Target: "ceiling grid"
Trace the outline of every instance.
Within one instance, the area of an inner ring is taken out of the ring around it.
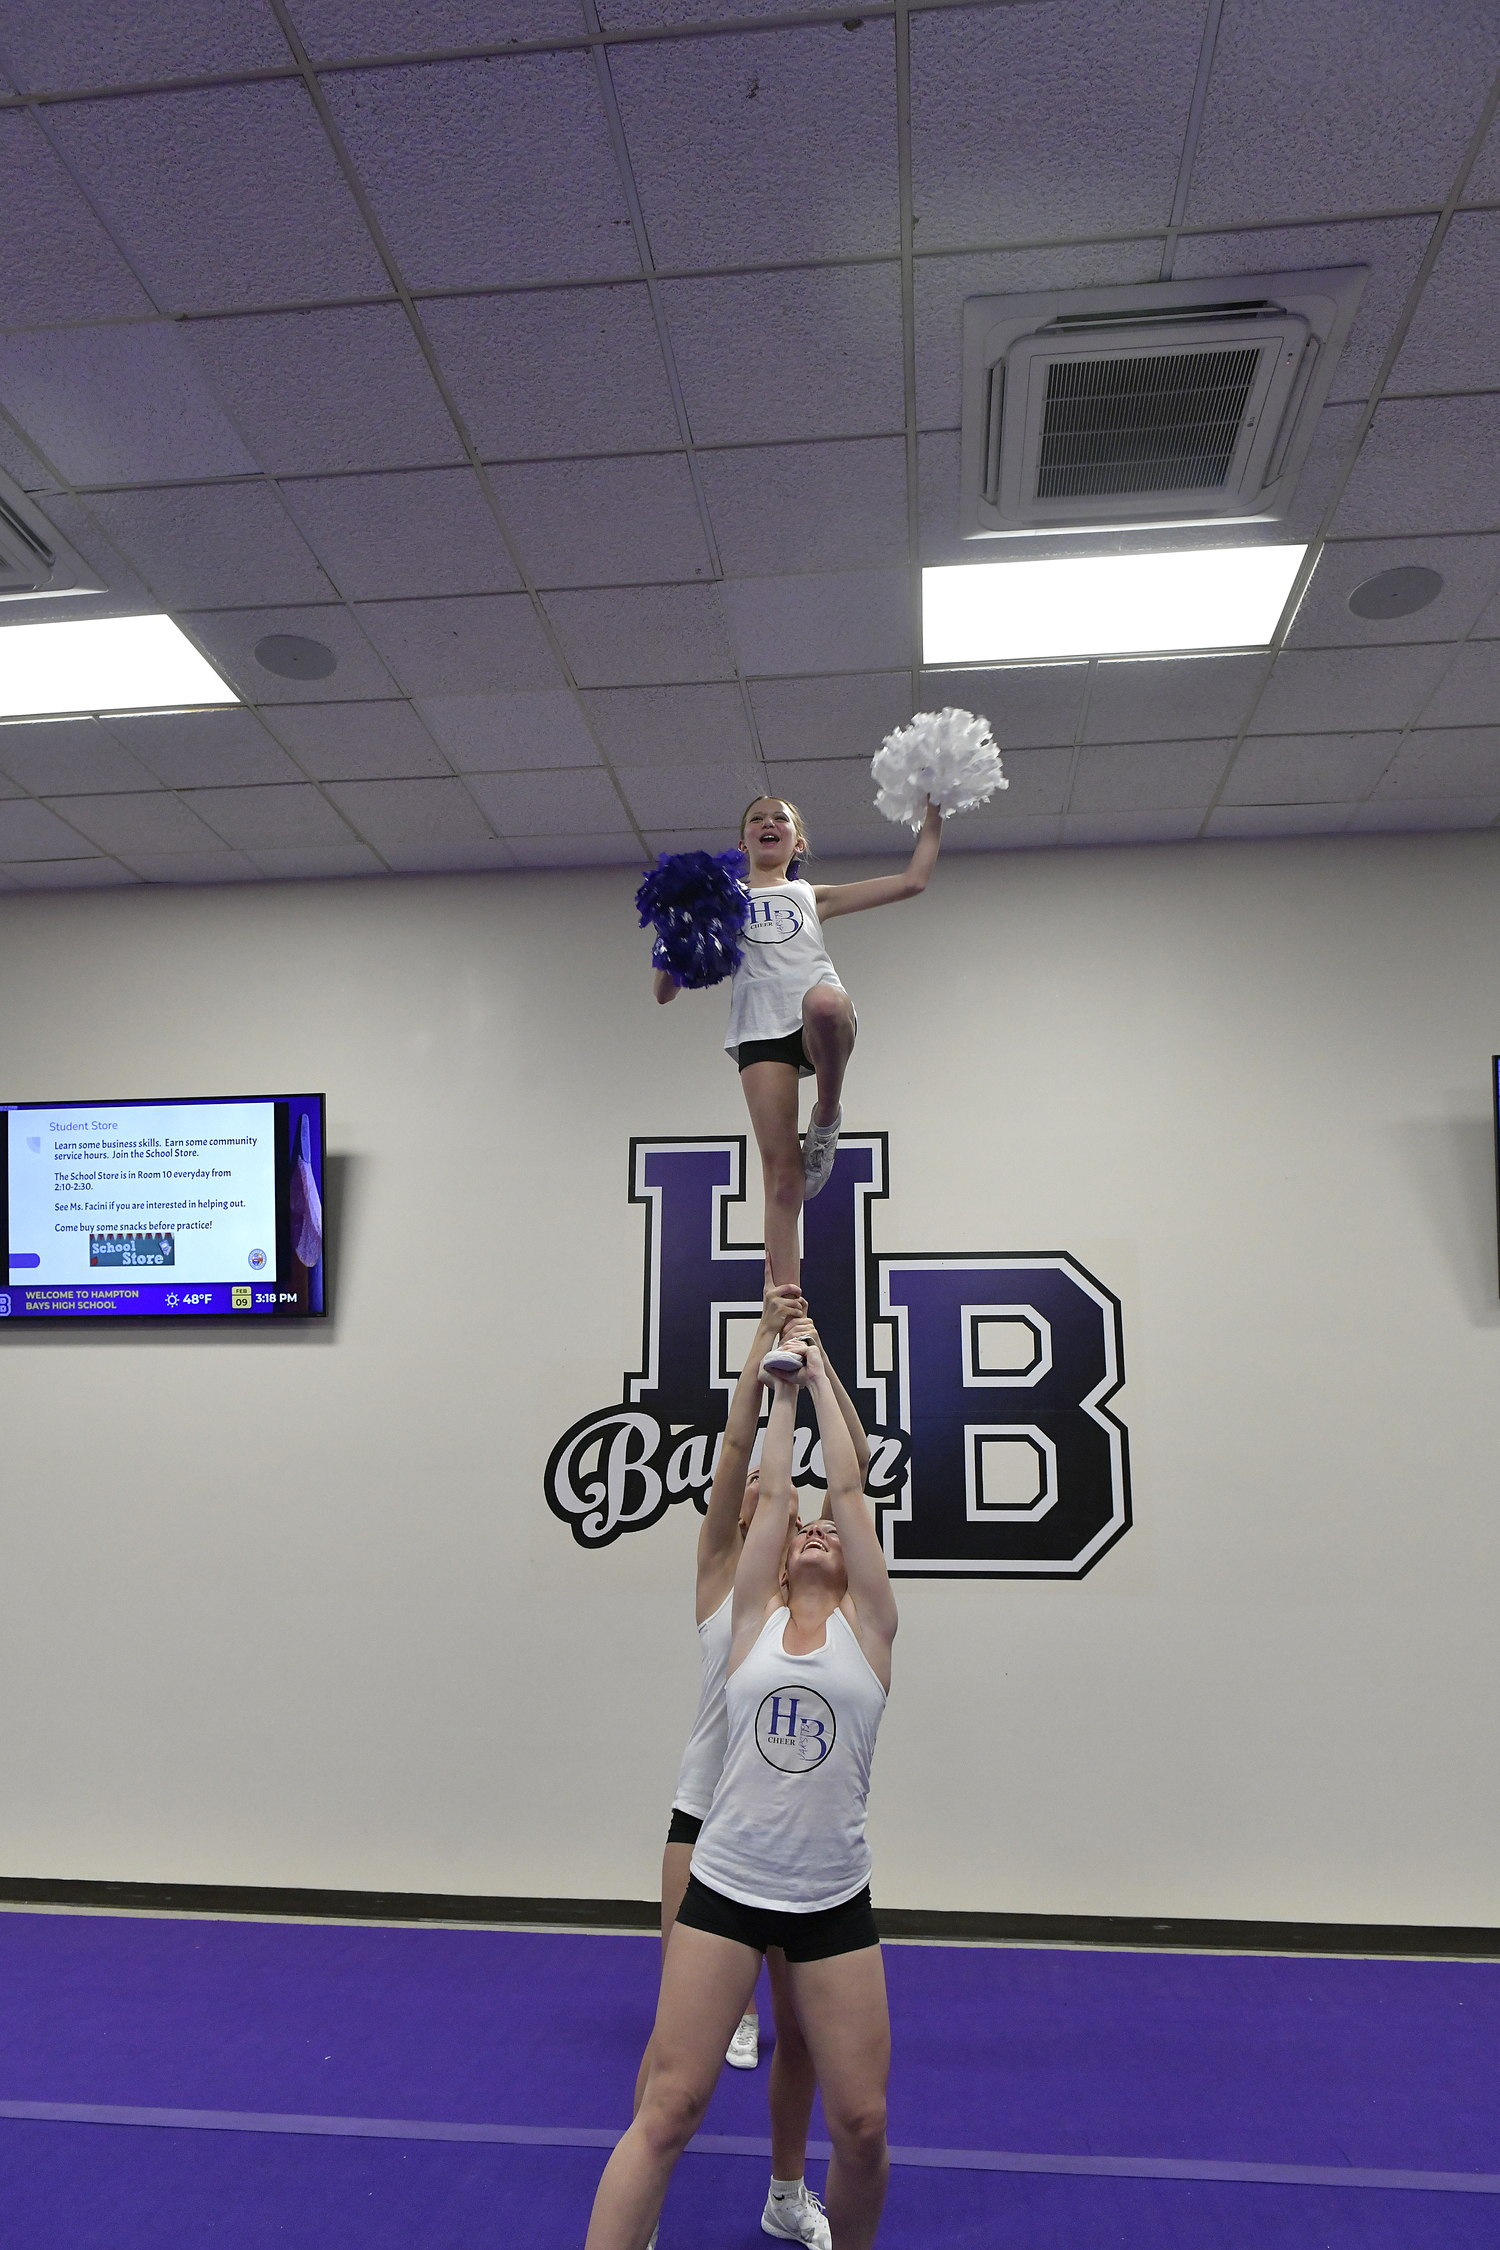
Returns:
[[[67,606],[78,616],[162,603],[248,701],[242,713],[0,726],[0,887],[639,862],[655,850],[722,843],[746,795],[767,783],[809,801],[826,855],[888,854],[901,840],[873,811],[867,762],[882,732],[919,704],[970,696],[993,720],[1018,785],[950,835],[961,850],[1495,823],[1500,808],[1500,162],[1500,21],[1477,0],[1391,17],[1379,53],[1336,0],[880,0],[854,17],[831,7],[714,14],[715,0],[574,0],[502,43],[481,0],[453,0],[454,46],[411,50],[399,0],[369,17],[372,52],[324,53],[318,0],[254,0],[228,31],[212,0],[179,0],[170,46],[102,4],[70,53],[42,15],[18,15],[0,103],[0,184],[31,228],[24,289],[0,273],[0,462],[114,589]],[[957,543],[957,313],[969,293],[1292,266],[1301,235],[1308,264],[1367,262],[1374,272],[1287,536],[1310,542],[1303,582],[1265,655],[931,673],[920,664],[921,565],[993,556]],[[1442,574],[1441,598],[1396,629],[1350,617],[1341,590],[1402,556]],[[268,676],[252,653],[267,632],[325,641],[338,668],[314,686]],[[300,171],[252,192],[260,86]],[[456,196],[426,185],[398,120],[429,117]],[[0,603],[2,631],[60,605]]]

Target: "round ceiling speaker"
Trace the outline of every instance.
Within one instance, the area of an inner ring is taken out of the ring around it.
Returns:
[[[303,681],[323,679],[335,672],[337,660],[333,651],[318,640],[290,634],[272,634],[261,639],[255,646],[254,656],[260,666],[275,675],[292,680]]]
[[[1366,580],[1350,594],[1347,606],[1356,616],[1377,621],[1407,617],[1427,607],[1442,589],[1444,581],[1439,572],[1424,566],[1407,565],[1390,568]]]

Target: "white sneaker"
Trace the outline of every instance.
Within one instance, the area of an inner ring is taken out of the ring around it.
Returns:
[[[799,2197],[774,2198],[769,2193],[761,2224],[763,2232],[778,2239],[798,2242],[811,2246],[811,2250],[831,2250],[831,2233],[822,2202],[804,2184]]]
[[[789,1347],[778,1345],[765,1355],[760,1365],[761,1380],[768,1382],[774,1375],[789,1380],[804,1374],[806,1366],[805,1354]]]
[[[817,1195],[830,1177],[836,1155],[838,1138],[842,1123],[841,1108],[830,1126],[820,1126],[811,1122],[803,1139],[804,1169],[804,1202]]]
[[[646,2250],[658,2250],[659,2224],[657,2225],[646,2247]]]
[[[732,2037],[726,2052],[726,2061],[732,2067],[743,2070],[755,2069],[758,2064],[758,2017],[748,2014],[743,2016]]]

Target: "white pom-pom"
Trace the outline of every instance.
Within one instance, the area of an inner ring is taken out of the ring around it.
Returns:
[[[930,799],[946,818],[985,803],[995,790],[1010,786],[1003,774],[1000,753],[985,718],[951,706],[935,713],[918,712],[909,724],[888,734],[872,762],[872,775],[879,785],[875,805],[890,821],[921,829]]]

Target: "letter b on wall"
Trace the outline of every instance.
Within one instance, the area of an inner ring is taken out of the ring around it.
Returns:
[[[901,1422],[912,1436],[911,1478],[899,1503],[882,1512],[883,1542],[892,1569],[901,1575],[1081,1577],[1130,1525],[1126,1433],[1104,1405],[1123,1381],[1119,1302],[1069,1257],[1059,1254],[1010,1258],[879,1258],[881,1313],[894,1321]]]

